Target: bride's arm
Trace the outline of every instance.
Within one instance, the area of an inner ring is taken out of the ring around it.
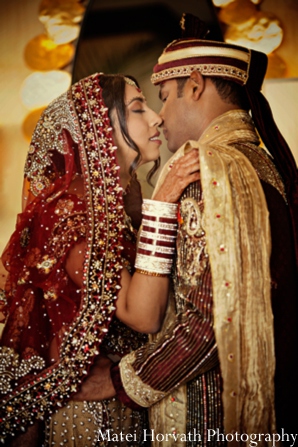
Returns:
[[[169,281],[168,277],[150,276],[135,272],[132,277],[127,269],[123,268],[121,274],[121,286],[116,303],[116,316],[122,321],[133,329],[145,333],[153,333],[159,330],[164,314],[167,303]],[[82,268],[84,259],[85,245],[85,241],[82,241],[73,246],[68,255],[65,266],[67,273],[77,286],[83,287],[82,274]]]
[[[144,275],[137,272],[131,277],[127,270],[123,269],[121,275],[121,289],[118,295],[116,315],[119,319],[136,331],[147,333],[156,333],[160,329],[166,309],[168,299],[169,281],[169,277],[160,277]]]
[[[155,276],[154,272],[146,274],[137,272],[136,271],[132,277],[124,267],[121,273],[121,286],[116,304],[116,316],[126,324],[135,330],[146,333],[154,333],[159,330],[163,319],[168,300],[169,280],[168,275],[160,276]],[[161,203],[168,201],[174,203],[178,200],[182,192],[188,184],[199,179],[199,169],[198,154],[195,149],[175,162],[172,168],[165,178],[160,190],[165,192],[155,195],[155,201]],[[82,287],[82,272],[85,248],[85,242],[83,241],[74,246],[70,251],[67,258],[65,267],[70,277],[78,286]],[[143,263],[142,269],[146,272],[148,265]],[[146,245],[150,250],[150,244]],[[160,225],[156,222],[157,227]]]

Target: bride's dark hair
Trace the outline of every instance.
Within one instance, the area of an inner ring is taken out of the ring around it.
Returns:
[[[129,75],[120,75],[122,74],[110,75],[102,74],[100,77],[100,84],[103,88],[102,95],[106,106],[109,110],[109,115],[111,123],[113,126],[112,111],[115,110],[118,118],[122,135],[127,144],[138,154],[130,167],[130,174],[133,175],[141,159],[141,156],[139,148],[129,135],[127,127],[126,116],[125,93],[125,88],[126,84],[125,77],[130,79],[139,87],[137,80],[133,77]],[[154,163],[154,165],[147,175],[147,180],[150,185],[151,183],[151,179],[160,166],[160,157]]]

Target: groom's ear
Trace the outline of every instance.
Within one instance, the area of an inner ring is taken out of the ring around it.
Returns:
[[[192,96],[194,100],[198,100],[204,90],[205,86],[205,80],[201,73],[196,70],[191,73],[189,80],[189,86],[191,89]]]

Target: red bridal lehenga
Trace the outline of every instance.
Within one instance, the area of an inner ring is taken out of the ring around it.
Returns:
[[[45,438],[38,445],[96,446],[121,445],[120,434],[131,436],[130,446],[143,445],[143,431],[147,422],[147,411],[134,411],[124,406],[116,399],[101,402],[74,402],[72,397],[88,374],[91,365],[103,354],[118,359],[128,352],[141,346],[147,339],[146,335],[137,333],[125,326],[114,317],[115,304],[120,286],[120,272],[123,267],[132,268],[135,254],[136,230],[132,225],[138,218],[135,208],[131,219],[125,209],[141,203],[140,189],[135,177],[131,185],[131,192],[124,198],[119,182],[116,148],[113,144],[108,112],[103,101],[99,73],[79,82],[50,105],[41,116],[33,135],[25,167],[23,212],[18,215],[16,227],[2,257],[8,276],[5,289],[7,300],[4,310],[8,316],[2,336],[0,351],[1,435],[2,442],[11,435],[23,432],[37,420],[45,424]],[[83,289],[79,288],[66,272],[65,265],[70,248],[84,240],[87,244],[83,269]]]

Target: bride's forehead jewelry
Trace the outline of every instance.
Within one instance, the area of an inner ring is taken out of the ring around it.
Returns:
[[[137,89],[137,91],[141,93],[141,90],[133,80],[127,77],[124,77],[124,79],[127,84],[132,86]]]

